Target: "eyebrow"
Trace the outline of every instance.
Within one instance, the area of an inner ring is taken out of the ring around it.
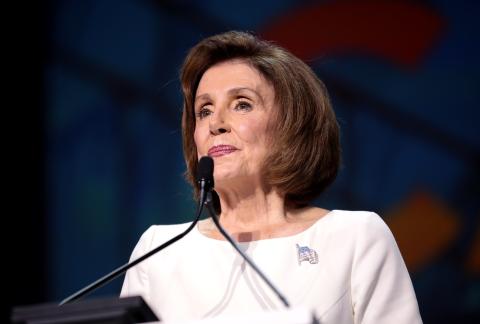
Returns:
[[[235,95],[245,90],[251,92],[252,92],[258,97],[261,99],[262,99],[261,95],[255,90],[247,87],[237,87],[239,88],[234,88],[229,90],[228,93],[231,95]]]
[[[232,96],[237,95],[241,92],[243,91],[247,91],[252,92],[257,96],[263,105],[264,103],[263,97],[260,94],[260,93],[253,89],[248,87],[236,87],[238,88],[233,88],[229,90],[228,91],[228,95]],[[197,102],[197,100],[204,99],[210,100],[210,96],[207,92],[206,94],[202,94],[196,97],[195,97],[194,101]]]

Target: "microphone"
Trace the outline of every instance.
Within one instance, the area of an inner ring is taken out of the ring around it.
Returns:
[[[274,285],[260,269],[253,261],[250,257],[243,252],[235,241],[222,226],[219,221],[218,216],[212,204],[212,195],[211,191],[207,191],[207,196],[205,204],[210,215],[214,223],[220,232],[225,238],[233,247],[240,255],[251,267],[271,289],[277,296],[287,309],[290,305],[287,300],[284,296]]]
[[[211,190],[214,186],[214,176],[213,178],[214,164],[213,159],[209,156],[203,156],[200,160],[198,164],[196,181],[200,188],[200,201],[204,201],[205,197],[202,196],[203,193],[204,195]]]
[[[75,301],[111,281],[124,273],[129,269],[153,255],[167,247],[182,238],[192,230],[199,220],[201,215],[206,197],[206,193],[213,187],[213,161],[210,157],[206,156],[200,159],[198,167],[197,182],[200,188],[200,197],[195,218],[191,225],[183,232],[162,244],[156,248],[130,262],[123,265],[104,276],[61,301],[59,306]]]

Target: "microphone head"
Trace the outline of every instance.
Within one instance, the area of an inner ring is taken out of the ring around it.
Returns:
[[[214,186],[214,180],[213,175],[214,167],[214,163],[212,158],[208,156],[203,156],[199,161],[197,171],[197,175],[196,179],[198,184],[203,180],[208,187],[211,188]]]

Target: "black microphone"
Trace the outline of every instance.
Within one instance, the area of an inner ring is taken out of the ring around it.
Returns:
[[[210,215],[214,223],[220,232],[225,238],[241,256],[261,278],[272,290],[286,307],[289,309],[290,305],[287,300],[284,296],[274,285],[260,269],[253,261],[250,257],[243,252],[235,241],[222,226],[219,221],[218,216],[213,206],[212,195],[211,191],[207,191],[207,198],[205,204]]]
[[[209,156],[203,156],[200,160],[198,164],[196,181],[200,188],[200,195],[205,194],[211,190],[214,186],[214,179],[213,175],[214,169],[214,164],[213,159]],[[199,200],[204,201],[203,198]]]
[[[59,303],[60,306],[71,302],[77,300],[121,275],[134,266],[160,251],[182,238],[192,230],[199,220],[201,215],[206,197],[206,193],[213,187],[213,160],[207,156],[201,158],[198,165],[197,182],[200,188],[200,197],[195,218],[191,225],[183,232],[140,257],[116,269],[94,282],[66,298]]]

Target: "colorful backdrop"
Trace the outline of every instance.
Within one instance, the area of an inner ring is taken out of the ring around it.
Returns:
[[[182,104],[178,76],[181,63],[189,48],[204,37],[232,29],[252,31],[287,48],[307,62],[327,85],[342,130],[343,164],[337,182],[314,204],[331,209],[373,210],[383,217],[394,233],[411,275],[425,323],[472,323],[480,310],[480,188],[479,83],[480,79],[479,4],[474,1],[346,1],[261,1],[245,0],[240,3],[220,1],[101,0],[67,1],[44,1],[18,22],[25,35],[18,38],[25,60],[30,82],[17,84],[24,90],[15,108],[19,132],[9,134],[22,146],[19,167],[26,181],[16,181],[18,209],[26,218],[11,217],[15,230],[6,234],[10,242],[15,241],[24,255],[15,259],[13,290],[8,306],[59,300],[127,261],[140,235],[151,224],[186,222],[192,219],[194,211],[191,190],[183,178],[185,167],[181,150],[180,114]],[[94,293],[102,296],[119,294],[122,278]],[[28,8],[20,8],[17,12],[26,13]]]

